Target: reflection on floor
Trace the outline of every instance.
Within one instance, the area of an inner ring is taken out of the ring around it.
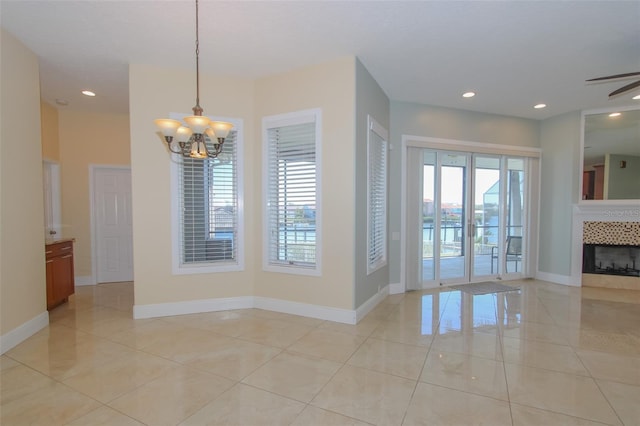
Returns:
[[[1,357],[0,423],[4,425],[141,425],[233,425],[472,425],[640,425],[640,291],[566,287],[532,280],[515,282],[521,291],[476,296],[445,288],[390,296],[356,326],[352,326],[259,310],[231,311],[132,321],[133,288],[131,283],[81,287],[69,303],[51,312],[51,325]]]
[[[473,275],[477,277],[482,276],[494,276],[503,275],[506,273],[522,272],[522,261],[509,258],[505,265],[506,269],[505,273],[498,274],[498,260],[494,258],[489,254],[480,254],[473,256]],[[449,256],[440,258],[440,280],[460,278],[465,276],[465,256]],[[423,281],[430,281],[434,280],[434,259],[432,258],[423,258],[422,263],[422,273]]]

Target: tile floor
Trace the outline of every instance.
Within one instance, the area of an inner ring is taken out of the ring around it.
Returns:
[[[50,325],[1,357],[0,418],[1,425],[391,425],[640,425],[640,291],[573,288],[531,280],[507,283],[520,286],[520,291],[475,296],[448,288],[390,296],[356,326],[347,325],[260,310],[231,311],[132,321],[133,287],[131,283],[106,284],[93,287],[79,287],[69,303],[50,312]]]

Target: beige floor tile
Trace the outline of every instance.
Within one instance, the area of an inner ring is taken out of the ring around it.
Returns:
[[[137,349],[144,349],[152,345],[175,344],[175,337],[189,332],[189,329],[179,324],[158,319],[150,321],[116,333],[109,336],[109,340]]]
[[[101,406],[98,402],[62,384],[56,382],[26,396],[11,401],[2,405],[0,412],[0,425],[39,425],[48,426],[65,424]]]
[[[598,351],[613,354],[640,357],[640,337],[628,334],[622,334],[610,332],[602,332],[589,329],[584,329],[573,327],[567,330],[570,344],[577,349],[585,350]]]
[[[508,402],[477,395],[423,383],[419,383],[407,411],[403,424],[407,426],[416,425],[474,425],[511,426],[511,419]]]
[[[287,397],[296,400],[307,403],[312,399],[333,376],[342,364],[335,362],[298,354],[283,352],[272,359],[243,380],[243,383]]]
[[[155,355],[173,360],[182,363],[189,361],[195,358],[199,355],[210,351],[219,346],[219,342],[226,342],[231,340],[228,337],[198,329],[182,326],[182,328],[173,328],[177,325],[172,323],[170,330],[180,330],[176,333],[158,334],[154,342],[144,347],[144,351]]]
[[[640,425],[640,386],[636,386],[620,383],[601,380],[597,380],[598,385],[625,426]]]
[[[421,376],[420,381],[493,398],[508,401],[508,397],[504,367],[502,362],[472,356],[464,354],[440,351],[433,349],[428,356]]]
[[[577,353],[579,357],[594,378],[620,382],[638,386],[640,386],[640,358],[628,356],[611,354],[600,352],[578,350]]]
[[[431,327],[419,324],[396,322],[385,322],[375,329],[370,337],[390,341],[428,347],[430,346],[433,340],[435,330]]]
[[[279,312],[272,311],[261,309],[249,309],[246,311],[246,315],[259,318],[269,319],[273,319],[295,324],[302,325],[310,327],[318,327],[326,321],[320,319],[295,315]]]
[[[570,426],[602,426],[604,423],[595,422],[588,420],[548,411],[516,404],[511,404],[511,409],[513,422],[513,426],[543,426],[547,425]]]
[[[305,408],[305,404],[262,390],[240,383],[235,386],[205,406],[179,425],[186,426],[225,425],[251,425],[255,426],[270,425],[290,425],[299,414]]]
[[[72,422],[67,424],[67,426],[140,426],[144,426],[144,424],[137,421],[104,405],[79,418]]]
[[[288,347],[305,335],[310,332],[314,328],[309,326],[289,323],[281,320],[261,319],[261,321],[237,337],[239,338],[261,344],[283,348]]]
[[[382,322],[382,321],[372,318],[366,316],[366,317],[354,325],[334,322],[330,321],[326,321],[318,327],[318,330],[327,330],[365,337],[370,336],[373,332]]]
[[[407,408],[415,385],[415,381],[356,367],[345,365],[329,382],[319,394],[312,400],[311,405],[374,424],[400,424]]]
[[[345,416],[322,409],[308,405],[290,426],[369,426],[372,424],[364,422]]]
[[[640,378],[640,292],[618,294],[619,290],[566,287],[535,280],[514,281],[522,290],[478,297],[443,288],[389,296],[356,326],[255,309],[212,312],[137,321],[132,319],[133,283],[117,283],[77,288],[69,302],[50,311],[50,325],[0,357],[0,423],[9,425],[38,424],[108,425],[173,424],[185,419],[185,424],[316,425],[409,424],[473,424],[477,420],[489,419],[492,425],[503,422],[506,402],[510,400],[514,425],[553,425],[636,424]],[[466,413],[475,410],[483,414],[467,420]]]
[[[365,341],[365,337],[354,334],[347,334],[340,332],[319,328],[311,331],[298,340],[288,348],[288,350],[314,356],[333,361],[340,362],[345,362],[360,346]]]
[[[209,341],[204,345],[190,351],[184,350],[183,362],[192,367],[210,372],[235,381],[239,381],[280,353],[282,349],[232,338],[224,337]],[[193,341],[195,347],[200,345]]]
[[[8,352],[9,356],[24,364],[57,380],[62,380],[90,367],[103,365],[107,362],[123,357],[130,356],[135,353],[131,348],[82,332],[76,331],[63,326],[55,327],[50,327],[50,334],[34,336]]]
[[[4,405],[9,402],[31,394],[43,388],[54,386],[56,382],[49,377],[32,369],[3,356],[2,361],[3,368],[0,374],[0,404]]]
[[[461,353],[500,361],[502,360],[502,350],[500,338],[496,335],[485,333],[452,333],[437,335],[433,341],[432,348],[442,351]]]
[[[190,416],[209,402],[233,386],[234,382],[214,375],[184,367],[179,367],[141,386],[109,403],[111,407],[145,424],[152,425],[174,425]]]
[[[504,327],[501,331],[503,337],[537,341],[562,345],[570,345],[567,336],[561,328],[553,325],[533,322],[521,322],[511,327]]]
[[[101,366],[94,366],[64,380],[63,383],[72,388],[104,403],[111,401],[117,397],[134,389],[180,366],[171,361],[148,354],[137,352],[133,355],[108,362]]]
[[[576,417],[588,419],[614,425],[621,424],[596,384],[592,378],[556,372],[511,364],[505,364],[510,402],[565,414]]]
[[[387,341],[373,338],[369,338],[353,355],[349,360],[348,364],[381,372],[416,380],[420,374],[428,352],[427,348],[423,347]]]
[[[588,376],[589,374],[575,353],[572,347],[563,345],[504,337],[503,340],[503,354],[504,362],[523,365],[568,373]]]

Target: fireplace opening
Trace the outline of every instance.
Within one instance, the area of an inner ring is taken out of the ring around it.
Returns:
[[[583,273],[615,275],[640,277],[640,246],[624,245],[590,244],[583,244]]]

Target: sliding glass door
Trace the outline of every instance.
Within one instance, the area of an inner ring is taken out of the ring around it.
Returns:
[[[407,227],[408,255],[420,257],[418,262],[407,262],[408,267],[418,269],[407,273],[408,288],[419,288],[500,278],[507,276],[513,278],[521,276],[526,266],[526,258],[522,248],[527,247],[527,212],[525,187],[527,159],[522,157],[456,152],[418,148],[408,148],[411,160],[407,162]],[[419,226],[418,232],[413,232],[413,226]]]

